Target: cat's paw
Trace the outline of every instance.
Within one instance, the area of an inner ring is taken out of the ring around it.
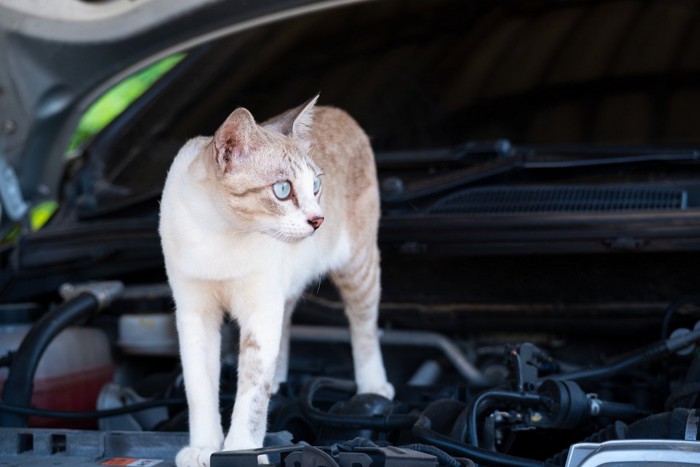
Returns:
[[[199,448],[192,446],[186,446],[180,450],[176,456],[175,462],[177,467],[209,467],[211,454],[217,451],[210,448]]]
[[[229,434],[224,442],[224,451],[232,451],[254,449],[259,449],[262,443],[253,441],[252,438],[244,435],[236,436]],[[259,465],[270,465],[270,458],[265,454],[257,455],[257,461]]]
[[[385,397],[390,400],[393,400],[395,394],[395,390],[392,384],[388,382],[384,382],[383,384],[379,385],[372,385],[368,387],[360,387],[357,393],[368,393],[377,394]]]

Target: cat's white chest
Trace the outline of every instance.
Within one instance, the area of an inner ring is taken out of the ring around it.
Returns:
[[[189,171],[190,165],[203,143],[195,140],[189,149],[187,144],[177,156],[170,170],[164,189],[161,204],[160,232],[165,259],[169,274],[177,274],[191,279],[210,280],[225,280],[249,275],[256,269],[257,263],[249,259],[255,255],[254,250],[262,250],[262,245],[258,246],[251,242],[248,236],[232,232],[212,205],[209,195],[201,190]]]
[[[279,268],[273,268],[282,256],[280,243],[261,235],[237,234],[233,232],[220,231],[209,228],[206,221],[206,215],[199,219],[191,217],[185,223],[179,222],[176,234],[164,240],[164,247],[175,253],[166,256],[168,268],[191,279],[223,281],[256,275],[269,271],[271,278]],[[186,212],[192,210],[183,206],[177,211],[186,218]],[[165,227],[163,230],[171,231]]]
[[[216,281],[234,279],[257,274],[269,269],[269,265],[274,262],[274,257],[279,256],[277,245],[264,239],[257,241],[246,241],[235,235],[215,234],[209,232],[206,236],[204,241],[196,241],[193,236],[188,239],[186,251],[181,257],[179,268],[189,277],[199,279]]]

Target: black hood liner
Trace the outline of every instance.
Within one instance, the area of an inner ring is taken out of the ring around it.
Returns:
[[[698,7],[696,2],[549,1],[524,4],[520,2],[441,1],[366,2],[302,16],[248,30],[197,49],[166,80],[168,85],[158,87],[100,137],[90,149],[80,213],[84,217],[113,212],[136,201],[158,198],[167,169],[178,148],[190,137],[211,134],[234,107],[247,106],[260,121],[298,104],[320,91],[320,103],[346,108],[368,132],[381,161],[381,152],[453,146],[471,140],[506,138],[517,144],[580,144],[691,145],[698,141],[700,126],[693,103],[700,84],[700,45]]]

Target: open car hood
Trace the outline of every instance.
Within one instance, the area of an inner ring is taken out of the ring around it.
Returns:
[[[428,9],[423,2],[321,1],[113,1],[92,3],[70,0],[47,2],[0,1],[0,119],[7,137],[0,139],[0,185],[5,221],[21,219],[28,206],[45,198],[60,199],[62,209],[42,235],[52,247],[68,223],[109,233],[126,218],[148,222],[143,231],[152,230],[164,176],[176,150],[191,136],[211,134],[234,106],[248,107],[261,121],[321,91],[321,102],[347,110],[369,134],[376,154],[382,191],[384,247],[407,252],[460,251],[471,254],[697,250],[700,227],[699,141],[700,121],[695,115],[700,51],[691,5],[579,4],[557,1],[535,4],[435,1]],[[62,179],[66,146],[80,115],[99,94],[132,72],[173,53],[187,50],[188,56],[95,139]],[[658,205],[657,197],[671,196],[670,204]],[[581,202],[592,196],[600,201],[592,205]]]
[[[144,1],[118,0],[92,3],[78,0],[3,0],[0,4],[0,169],[2,179],[0,186],[4,216],[15,221],[21,219],[30,205],[43,198],[56,199],[67,145],[78,120],[89,104],[111,86],[135,71],[163,57],[239,30],[315,10],[351,1],[291,0],[263,0],[252,2],[244,0],[152,0]]]

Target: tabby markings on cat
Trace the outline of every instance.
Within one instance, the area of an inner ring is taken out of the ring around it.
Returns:
[[[373,392],[392,398],[394,391],[386,376],[378,340],[377,319],[380,290],[379,253],[376,240],[379,215],[379,200],[373,153],[366,134],[346,112],[332,107],[315,107],[316,98],[259,125],[244,107],[234,110],[212,137],[197,137],[187,142],[177,154],[168,173],[162,197],[159,228],[169,283],[172,289],[189,414],[190,443],[179,452],[175,460],[179,467],[207,466],[212,452],[262,447],[270,397],[286,379],[289,347],[289,327],[293,308],[306,286],[327,274],[340,292],[349,321],[356,383],[360,393]],[[237,393],[229,433],[223,437],[218,399],[220,368],[221,327],[226,313],[235,319],[240,329]]]

